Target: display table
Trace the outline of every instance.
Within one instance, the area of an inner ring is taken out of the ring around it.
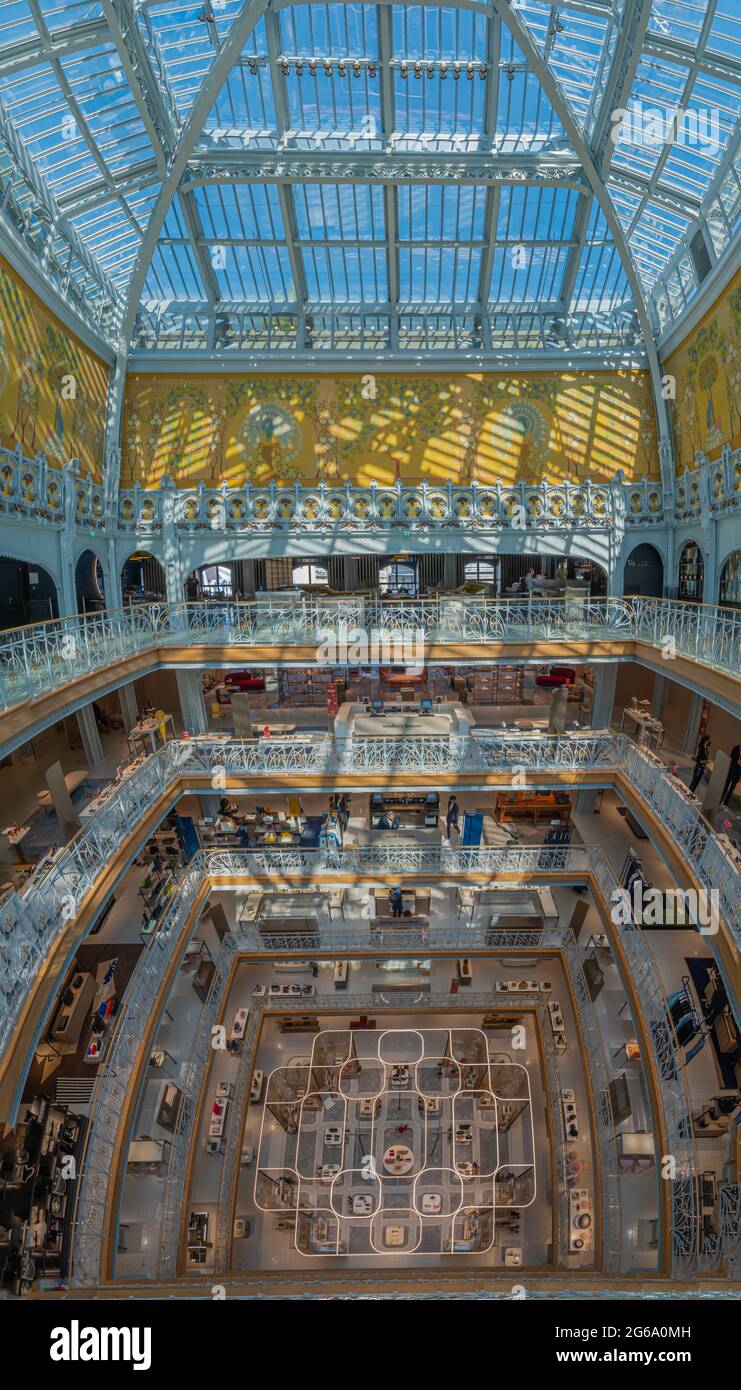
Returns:
[[[28,863],[24,855],[23,846],[23,842],[31,829],[30,825],[9,826],[1,832],[7,839],[7,845],[12,857],[19,863],[22,864]]]
[[[414,1166],[414,1156],[412,1150],[404,1144],[399,1144],[388,1147],[383,1155],[383,1165],[386,1172],[394,1176],[400,1176],[408,1174]]]
[[[236,1011],[229,1039],[233,1043],[241,1043],[245,1030],[250,1010],[246,1007],[241,1007]]]
[[[476,725],[471,711],[456,699],[435,705],[430,713],[422,714],[418,705],[410,701],[396,704],[384,703],[383,711],[373,714],[368,706],[359,702],[345,702],[340,707],[334,720],[334,735],[336,742],[354,738],[423,738],[428,737],[447,738],[453,735],[468,735]]]
[[[622,714],[620,729],[621,733],[625,731],[626,720],[633,726],[638,735],[637,740],[638,744],[650,743],[652,738],[657,748],[662,745],[664,738],[664,728],[662,722],[652,715],[640,713],[625,707]]]
[[[369,1194],[356,1194],[351,1197],[351,1206],[352,1214],[356,1216],[368,1216],[372,1214],[373,1210],[373,1196]]]
[[[558,792],[509,792],[497,795],[495,815],[498,824],[523,819],[532,820],[533,826],[542,819],[557,820],[568,825],[571,817],[571,804],[567,794]]]
[[[421,1197],[420,1206],[422,1213],[426,1215],[437,1215],[441,1213],[442,1209],[442,1194],[438,1193],[423,1193]]]
[[[165,730],[163,742],[167,742],[167,727],[169,723],[174,738],[174,723],[172,714],[164,713],[160,720],[153,717],[140,720],[129,732],[129,743],[148,742],[150,752],[154,753],[157,748],[157,739],[163,725]]]
[[[569,1251],[575,1253],[591,1251],[593,1247],[593,1220],[592,1201],[588,1189],[572,1188],[569,1192]]]
[[[444,714],[421,715],[417,713],[395,713],[389,712],[382,715],[361,715],[356,718],[353,728],[354,735],[389,738],[449,737],[453,731],[451,717]]]

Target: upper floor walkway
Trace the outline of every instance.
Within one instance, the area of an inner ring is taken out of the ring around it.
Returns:
[[[455,789],[512,786],[613,787],[642,821],[680,887],[705,888],[718,904],[719,929],[706,939],[718,962],[732,1003],[739,998],[739,950],[741,946],[741,875],[731,846],[706,823],[685,787],[653,756],[623,736],[591,730],[565,736],[504,736],[480,733],[475,737],[450,739],[335,739],[325,736],[243,741],[210,736],[171,741],[113,787],[109,798],[72,841],[42,862],[21,892],[6,892],[0,907],[0,1116],[12,1117],[27,1066],[58,985],[75,952],[146,838],[186,791],[220,795],[224,789],[325,790],[383,785],[388,777],[414,785]],[[379,841],[378,845],[340,850],[261,850],[250,854],[251,871],[279,882],[307,876],[326,879],[339,873],[365,877],[398,873],[440,876],[452,871],[477,871],[489,878],[523,873],[541,864],[544,847],[479,851],[416,848]],[[210,863],[213,876],[230,875],[234,865],[229,851],[219,851]]]
[[[323,599],[288,594],[247,602],[224,601],[140,604],[117,610],[41,623],[0,633],[0,752],[7,753],[50,723],[105,692],[159,667],[200,668],[249,662],[253,665],[295,662],[311,665],[513,662],[534,664],[563,660],[588,662],[635,661],[680,682],[734,714],[741,714],[741,612],[726,608],[660,599],[535,599],[483,600],[452,595],[422,600],[350,598]]]

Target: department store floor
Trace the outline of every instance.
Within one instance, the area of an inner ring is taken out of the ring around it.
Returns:
[[[162,1179],[127,1174],[121,1220],[132,1232],[127,1251],[119,1254],[117,1269],[120,1278],[154,1274],[163,1190]],[[600,845],[618,873],[630,846],[639,854],[648,879],[661,889],[674,886],[669,870],[649,840],[638,841],[618,809],[618,798],[607,792],[597,815],[573,815],[574,841]],[[601,953],[607,984],[595,1003],[610,1073],[628,1072],[635,1128],[652,1128],[639,1062],[625,1060],[624,1045],[635,1033],[625,1012],[619,1014],[625,1000],[616,967]],[[284,1219],[254,1210],[254,1168],[240,1171],[235,1213],[249,1215],[254,1235],[233,1241],[234,1267],[285,1267],[290,1258],[301,1262],[344,1258],[301,1254],[290,1246],[290,1233],[272,1230],[271,1222]],[[36,807],[36,792],[44,787],[43,769],[59,756],[65,771],[86,766],[82,750],[70,750],[63,732],[53,729],[36,743],[36,759],[14,755],[13,764],[0,769],[0,795],[19,820]],[[709,943],[692,931],[645,931],[645,939],[654,955],[667,995],[685,982],[697,1007],[701,1006],[695,970],[713,958]],[[550,1160],[542,1105],[533,1099],[537,1196],[520,1226],[523,1265],[547,1258],[550,1227],[546,1185]],[[623,1178],[622,1224],[630,1239],[635,1268],[651,1269],[657,1255],[650,1243],[650,1224],[657,1210],[655,1173],[632,1173]],[[174,1060],[173,1077],[181,1079],[202,1007],[187,975],[178,975],[160,1039]],[[94,941],[104,950],[139,942],[141,907],[137,889],[146,870],[133,865],[116,891],[116,900]],[[710,1039],[685,1067],[694,1115],[698,1115],[725,1084]],[[214,1209],[219,1159],[199,1148],[189,1209]],[[728,1160],[727,1139],[696,1134],[699,1171],[715,1171],[720,1177]],[[453,887],[432,888],[431,925],[460,926]],[[97,777],[111,776],[125,749],[124,735],[115,733],[102,735],[105,763],[94,770]],[[485,808],[484,839],[493,822],[494,798],[475,792],[459,794],[461,810]],[[455,961],[433,962],[428,980],[435,993],[449,990]],[[351,970],[351,990],[364,992],[381,979],[366,961]],[[145,1110],[154,1104],[154,1081],[146,1080],[137,1134],[153,1133]],[[225,1017],[237,1006],[237,988],[242,988],[246,1005],[252,1000],[251,983],[245,966],[226,1004]],[[444,1256],[487,1263],[505,1256],[497,1227],[497,1242],[487,1252]],[[563,1009],[571,1008],[565,985],[549,963],[549,974],[537,969],[536,978],[550,978]],[[555,888],[561,923],[569,923],[574,897],[569,888]],[[367,794],[356,793],[349,829],[367,823]],[[487,990],[495,965],[475,965],[473,990]],[[279,1040],[265,1030],[266,1068],[256,1059],[258,1070],[275,1066]],[[577,1096],[585,1094],[580,1056],[573,1072],[561,1072]],[[516,832],[523,843],[542,843],[545,829],[519,825]],[[206,916],[198,933],[215,957],[219,941]],[[542,1075],[534,1060],[527,1071],[534,1098],[543,1094]],[[688,781],[692,760],[667,748],[661,751],[667,762],[674,756]],[[306,814],[326,809],[326,798],[301,795]],[[580,939],[585,944],[601,927],[594,907]],[[522,963],[498,967],[500,979],[515,978],[527,967]],[[191,796],[178,807],[185,814],[198,815],[204,808]],[[235,896],[220,895],[231,921],[237,916]],[[357,911],[367,908],[368,892],[358,888]],[[414,1262],[420,1255],[400,1249],[394,1258]],[[44,1083],[53,1082],[54,1058],[44,1068]],[[272,795],[240,799],[246,805],[273,800]],[[450,1027],[445,1010],[430,1023]],[[378,1262],[378,1256],[357,1254],[346,1258]],[[503,717],[512,718],[512,707],[502,707]],[[494,723],[498,712],[491,707],[486,711]],[[319,925],[331,925],[324,910]],[[558,1068],[571,1065],[568,1053]],[[346,1024],[347,1014],[335,1015]],[[86,1104],[75,1107],[86,1114]]]

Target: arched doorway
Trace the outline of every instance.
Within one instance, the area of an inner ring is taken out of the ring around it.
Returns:
[[[50,573],[41,566],[32,561],[27,561],[0,555],[0,629],[5,630],[27,624],[50,620],[59,617],[59,608],[56,584]]]
[[[635,547],[626,560],[624,570],[623,593],[626,597],[635,596],[661,597],[663,593],[663,580],[664,570],[662,556],[652,544],[644,543]]]
[[[124,603],[149,602],[166,598],[166,580],[164,570],[158,559],[146,552],[136,552],[125,561],[121,573],[122,594]]]
[[[105,607],[105,585],[102,565],[97,555],[91,549],[86,549],[79,555],[75,569],[75,587],[78,613],[101,612]]]
[[[242,600],[255,595],[255,566],[292,565],[291,561],[285,560],[275,561],[267,560],[258,562],[224,559],[210,562],[200,566],[189,574],[184,584],[185,598],[189,601],[209,601]],[[261,576],[260,588],[270,588],[291,587],[290,568],[284,586],[274,581],[266,584],[264,570]]]
[[[727,558],[721,571],[718,600],[720,604],[737,608],[741,608],[741,549],[732,552]]]
[[[678,572],[677,599],[685,601],[701,602],[703,596],[704,574],[704,560],[702,552],[696,541],[690,540],[685,543],[680,554]]]

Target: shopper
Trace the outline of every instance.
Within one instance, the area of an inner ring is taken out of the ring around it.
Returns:
[[[455,794],[452,794],[449,799],[446,820],[446,831],[448,840],[451,840],[451,830],[454,825],[458,830],[459,820],[459,806]]]
[[[721,805],[727,805],[741,777],[741,745],[737,744],[731,749],[730,756],[730,763],[721,800]]]
[[[689,789],[693,793],[700,782],[705,772],[709,756],[710,742],[708,735],[703,735],[699,743],[697,750],[695,763]]]
[[[389,902],[393,918],[401,918],[403,909],[403,897],[401,888],[397,886],[389,890]]]

